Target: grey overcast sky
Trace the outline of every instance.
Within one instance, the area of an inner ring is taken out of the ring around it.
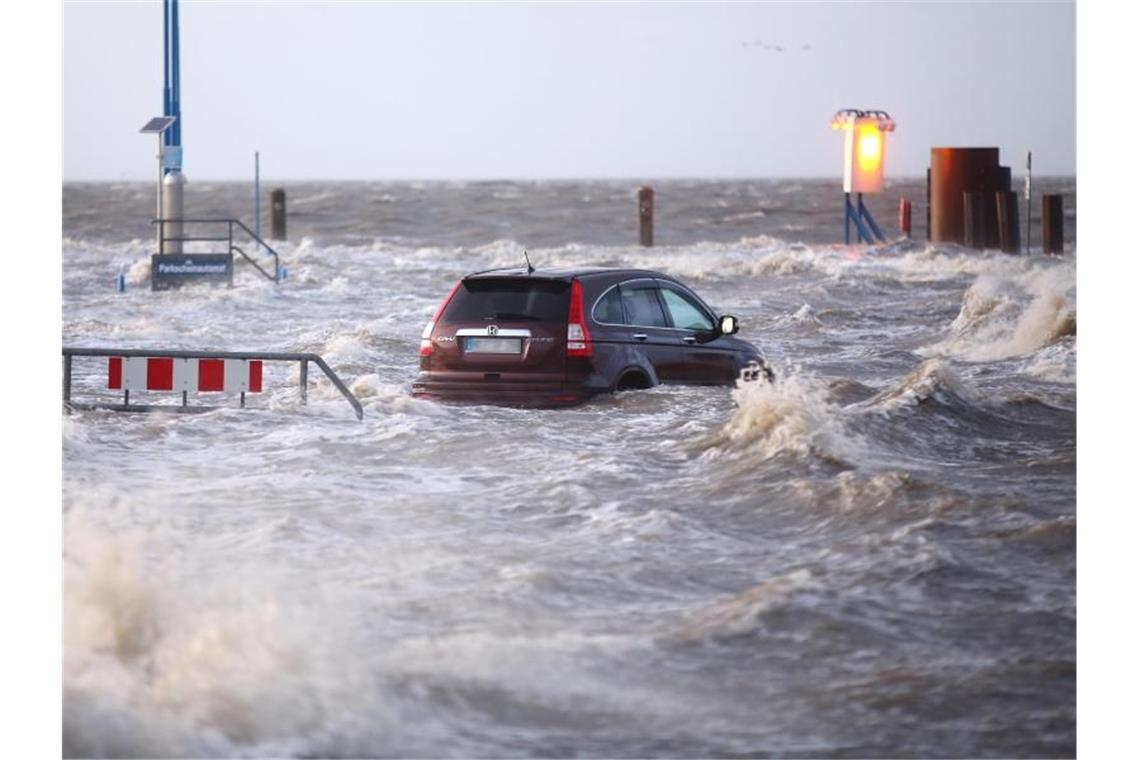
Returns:
[[[191,180],[250,178],[253,150],[261,150],[263,175],[272,179],[602,178],[835,176],[841,172],[841,138],[828,128],[831,114],[841,107],[885,108],[899,123],[887,146],[887,176],[921,176],[934,145],[996,145],[1017,174],[1030,148],[1036,172],[1075,174],[1076,84],[1074,3],[620,3],[414,4],[366,2],[181,2],[181,16],[184,169]],[[64,179],[150,179],[154,170],[153,142],[137,132],[148,117],[162,113],[162,2],[68,1],[64,5]]]

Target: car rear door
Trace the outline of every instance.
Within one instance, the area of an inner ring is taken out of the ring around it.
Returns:
[[[682,361],[677,373],[687,382],[706,384],[730,384],[736,380],[737,366],[735,352],[717,328],[716,317],[695,294],[673,283],[661,280],[659,292],[676,340],[680,345]],[[708,339],[715,334],[716,338]]]

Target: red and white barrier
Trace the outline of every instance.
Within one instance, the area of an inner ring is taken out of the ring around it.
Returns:
[[[262,360],[152,357],[108,357],[108,388],[135,391],[239,392],[253,393],[262,392]]]

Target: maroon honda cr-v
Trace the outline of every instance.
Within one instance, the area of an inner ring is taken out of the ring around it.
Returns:
[[[458,281],[423,331],[420,347],[421,372],[412,389],[418,397],[529,405],[574,404],[602,392],[651,387],[660,383],[732,384],[739,378],[750,380],[773,377],[759,348],[734,336],[740,323],[733,315],[717,316],[692,290],[667,275],[652,271],[608,268],[530,270],[525,268],[477,272]]]

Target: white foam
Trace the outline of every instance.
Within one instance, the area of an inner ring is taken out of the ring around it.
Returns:
[[[323,726],[331,730],[362,705],[350,651],[361,652],[343,639],[344,622],[331,592],[296,577],[285,562],[252,564],[220,554],[200,535],[196,545],[157,520],[141,526],[133,516],[147,511],[138,500],[114,505],[90,498],[68,513],[65,524],[64,741],[74,755],[234,755],[239,747],[262,747],[267,754],[303,753],[307,738]]]
[[[972,361],[991,361],[1030,354],[1076,332],[1075,269],[1071,266],[1053,266],[1043,269],[1032,269],[1009,276],[981,274],[963,295],[961,308],[943,340],[925,349],[926,353],[947,355]]]
[[[447,409],[439,404],[412,397],[406,385],[383,381],[378,374],[361,375],[349,385],[352,392],[368,410],[370,414],[376,412],[388,414],[403,413],[440,417],[447,417]]]
[[[1046,381],[1069,384],[1076,384],[1076,351],[1075,340],[1063,340],[1046,347],[1034,355],[1025,369],[1025,373]]]
[[[981,405],[985,403],[981,394],[965,382],[961,378],[945,360],[934,358],[921,363],[895,386],[879,394],[867,404],[885,411],[904,406],[911,406],[931,399],[946,403],[951,403],[957,400],[973,405]]]
[[[844,429],[842,409],[829,399],[825,384],[799,368],[785,367],[777,371],[777,380],[771,383],[762,381],[738,383],[731,395],[738,406],[715,440],[722,441],[735,448],[745,448],[768,458],[783,452],[792,452],[803,455],[813,454],[830,458],[849,460],[857,458],[862,448],[857,437]]]
[[[126,273],[126,282],[130,285],[136,286],[143,285],[149,285],[151,277],[151,260],[149,256],[144,258],[139,259],[132,263]]]

